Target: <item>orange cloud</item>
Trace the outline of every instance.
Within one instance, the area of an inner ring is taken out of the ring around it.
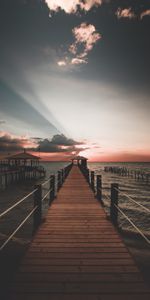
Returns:
[[[80,58],[73,58],[71,61],[72,66],[73,65],[77,65],[85,63],[87,63],[87,61]]]
[[[123,18],[125,18],[132,19],[136,17],[134,11],[133,13],[132,8],[126,8],[124,9],[118,8],[117,12],[116,13],[116,14],[118,18],[118,19]]]
[[[92,50],[97,41],[101,39],[101,35],[98,32],[97,33],[94,25],[85,23],[81,23],[78,27],[75,27],[72,31],[75,39],[74,43],[70,45],[69,50],[69,52],[75,56],[76,57],[73,57],[69,63],[69,64],[74,65],[84,64],[87,63],[87,57],[88,53]],[[64,66],[67,64],[67,60],[61,60],[63,61],[59,61],[58,64],[60,66]],[[79,50],[81,46],[82,45],[83,50],[81,51]]]
[[[97,33],[94,25],[85,23],[83,23],[79,26],[74,28],[72,31],[75,38],[75,43],[71,45],[70,49],[73,48],[75,54],[77,51],[77,45],[79,44],[83,44],[85,49],[84,48],[84,53],[86,54],[93,49],[94,44],[101,38],[101,35],[98,33]]]
[[[29,137],[24,136],[20,136],[20,137],[13,135],[7,132],[1,131],[0,132],[0,151],[19,151],[23,149],[24,148],[36,148],[37,146],[37,145],[34,140],[27,138]]]
[[[150,16],[150,9],[143,11],[140,16],[141,19],[143,19],[143,17],[148,16]]]
[[[60,66],[66,66],[66,62],[63,60],[57,62],[58,66],[62,67]]]
[[[100,0],[83,0],[85,1],[79,0],[46,0],[46,2],[50,10],[57,12],[60,10],[64,10],[67,14],[72,14],[77,12],[78,8],[85,11],[89,11],[92,7],[101,5],[102,1]]]

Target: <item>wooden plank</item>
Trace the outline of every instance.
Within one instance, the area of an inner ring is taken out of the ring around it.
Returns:
[[[141,300],[141,294],[135,293],[123,295],[123,293],[116,295],[118,294],[111,295],[101,294],[103,293],[97,294],[91,294],[87,293],[83,294],[80,293],[76,294],[71,293],[67,295],[68,294],[56,293],[51,294],[47,293],[43,293],[43,292],[40,294],[36,292],[36,293],[29,294],[19,293],[13,294],[11,300],[55,300],[99,300]],[[143,294],[142,296],[142,300],[149,300],[149,294]]]
[[[16,281],[17,283],[26,282],[73,282],[125,282],[143,282],[142,278],[140,273],[134,273],[134,277],[132,273],[121,273],[117,274],[111,273],[79,273],[55,273],[51,272],[47,273],[33,273],[29,272],[27,273],[19,273],[18,277],[17,275],[16,277]],[[92,280],[91,278],[92,275]]]
[[[51,272],[58,273],[56,272],[64,273],[68,272],[73,273],[110,273],[110,272],[117,273],[129,273],[127,272],[134,273],[138,273],[137,268],[135,265],[131,266],[125,265],[127,266],[83,266],[77,265],[79,266],[73,265],[68,265],[62,266],[60,265],[56,266],[46,265],[48,266],[41,265],[43,266],[26,265],[22,265],[20,268],[20,272],[33,272],[31,273],[38,272]]]
[[[140,282],[136,283],[132,282],[133,283],[114,283],[116,282],[110,283],[95,283],[91,282],[91,284],[82,282],[76,282],[72,283],[72,282],[67,283],[55,282],[49,283],[51,282],[41,282],[40,284],[35,282],[22,282],[21,286],[20,284],[19,284],[14,287],[14,291],[20,292],[24,292],[26,294],[38,292],[41,293],[44,291],[44,293],[48,293],[50,294],[55,292],[56,294],[59,293],[67,293],[65,294],[72,293],[76,294],[81,293],[86,293],[84,292],[95,294],[99,293],[112,294],[118,294],[139,293],[142,295],[148,293],[148,288],[146,288],[145,284]]]
[[[114,258],[114,259],[116,258],[121,259],[121,258],[125,259],[127,258],[131,258],[130,254],[126,252],[121,253],[117,253],[101,252],[100,254],[95,252],[91,252],[84,253],[86,252],[81,253],[77,252],[72,252],[68,253],[64,252],[30,252],[32,251],[28,252],[25,259],[27,258],[31,259],[30,258],[34,259],[35,258],[49,258],[47,259],[56,258],[85,258],[92,259],[90,258],[102,259],[106,259],[108,260]]]
[[[134,263],[132,259],[110,259],[82,259],[73,259],[75,258],[69,259],[70,258],[64,259],[59,258],[55,259],[35,258],[31,258],[30,260],[29,258],[25,260],[24,261],[22,265],[32,265],[30,266],[36,265],[40,265],[45,266],[50,265],[48,266],[63,265],[79,265],[77,266],[83,265],[102,266],[106,265],[113,266],[111,265],[117,266],[121,266],[134,265]]]
[[[58,253],[74,253],[75,251],[79,253],[127,253],[127,249],[123,247],[122,248],[110,247],[112,248],[105,247],[95,248],[91,247],[87,248],[86,247],[84,248],[80,247],[75,248],[75,247],[70,248],[56,247],[58,248],[50,247],[43,247],[45,248],[39,247],[33,247],[33,244],[31,249],[30,247],[30,253],[36,252],[43,253],[57,252]]]
[[[131,256],[118,233],[108,219],[103,209],[95,198],[86,181],[78,168],[74,165],[65,183],[58,193],[57,197],[50,208],[47,217],[38,231],[23,260],[14,282],[14,287],[11,293],[10,300],[71,300],[136,300],[148,300],[150,297],[150,291],[145,285],[140,273]]]

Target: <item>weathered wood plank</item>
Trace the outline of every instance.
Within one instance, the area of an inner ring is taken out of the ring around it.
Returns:
[[[47,273],[33,273],[29,272],[27,273],[18,273],[20,274],[16,277],[16,281],[17,283],[26,282],[74,282],[125,282],[130,282],[128,283],[135,282],[143,282],[142,278],[140,273],[134,273],[134,277],[132,273],[118,273],[120,274],[108,273],[107,274],[103,273],[55,273],[51,272]],[[92,275],[92,280],[91,278]]]
[[[51,272],[58,273],[56,272],[64,273],[68,272],[73,273],[101,273],[111,273],[109,272],[118,273],[129,273],[127,272],[133,273],[137,273],[137,268],[135,265],[131,266],[125,265],[127,266],[83,266],[77,265],[79,266],[73,265],[67,265],[63,266],[59,265],[55,266],[51,265],[43,266],[45,265],[40,266],[28,265],[22,265],[20,269],[20,272]]]
[[[126,283],[128,282],[122,283],[97,283],[91,282],[91,284],[82,282],[83,283],[77,282],[73,283],[71,282],[67,283],[55,282],[49,283],[51,282],[43,282],[39,283],[31,282],[22,282],[21,286],[20,284],[19,284],[15,286],[14,291],[20,292],[24,292],[26,294],[38,292],[41,293],[44,291],[44,293],[48,293],[50,294],[55,292],[56,294],[59,293],[73,293],[77,294],[80,293],[86,293],[84,292],[95,294],[99,293],[112,294],[123,294],[136,293],[145,294],[148,292],[148,288],[146,288],[145,284],[140,282],[136,283],[132,282],[133,283]]]
[[[40,294],[36,292],[37,293],[32,293],[27,295],[23,293],[17,293],[13,296],[12,300],[56,300],[100,300],[141,300],[141,294],[138,293],[130,294],[123,295],[123,293],[119,294],[110,295],[99,293],[101,294],[91,294],[87,293],[83,294],[80,293],[76,294],[71,293],[67,295],[67,294],[60,293],[58,294],[55,293],[51,294],[42,292]],[[142,300],[149,300],[149,294],[143,294],[142,296]]]

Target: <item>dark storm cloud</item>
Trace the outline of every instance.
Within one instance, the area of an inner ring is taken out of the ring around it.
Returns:
[[[0,152],[14,151],[18,151],[23,149],[23,144],[27,141],[26,139],[16,138],[11,137],[11,135],[7,134],[4,133],[1,137],[0,135]]]
[[[58,134],[53,136],[52,139],[42,139],[38,137],[30,138],[19,137],[15,137],[8,133],[2,132],[0,132],[0,152],[17,151],[21,151],[24,147],[29,150],[32,151],[39,151],[49,153],[67,153],[74,152],[72,151],[78,152],[83,150],[82,145],[80,148],[79,145],[82,144],[61,134],[60,135]],[[75,147],[78,146],[78,148]]]
[[[80,142],[78,142],[72,139],[66,137],[65,135],[61,134],[62,135],[56,134],[58,135],[54,135],[51,141],[54,145],[58,145],[62,146],[60,145],[67,146],[71,146],[83,144]]]
[[[48,152],[52,153],[59,152],[65,152],[80,151],[84,149],[81,147],[76,148],[77,145],[84,144],[80,142],[80,143],[72,139],[68,138],[62,134],[60,135],[54,135],[51,140],[47,139],[40,140],[38,143],[38,145],[37,149],[40,149],[41,152]]]

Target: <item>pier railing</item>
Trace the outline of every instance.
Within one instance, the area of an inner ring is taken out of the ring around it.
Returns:
[[[59,171],[56,175],[52,175],[44,182],[40,184],[35,185],[34,190],[15,203],[10,207],[0,214],[0,220],[4,217],[15,208],[26,201],[30,196],[33,196],[34,201],[33,206],[33,208],[17,227],[9,236],[3,243],[0,247],[0,251],[2,251],[5,247],[12,239],[16,234],[23,226],[32,215],[33,217],[33,234],[35,233],[42,221],[43,213],[42,215],[42,210],[43,202],[48,199],[48,203],[50,206],[52,202],[56,196],[57,193],[63,184],[69,173],[72,167],[72,164],[69,164],[63,169]],[[48,189],[47,187],[48,184]]]
[[[131,196],[120,189],[118,184],[116,183],[112,183],[110,189],[110,195],[105,195],[110,204],[109,208],[110,212],[110,218],[115,227],[120,228],[120,225],[118,221],[118,215],[121,214],[123,218],[127,220],[130,224],[146,242],[150,245],[150,240],[134,222],[128,217],[120,206],[119,204],[119,200],[120,196],[124,196],[125,197],[131,202],[147,213],[150,214],[150,209],[146,207],[132,198]],[[84,168],[79,165],[79,167],[85,177],[91,188],[95,194],[95,196],[102,205],[103,206],[105,206],[102,195],[102,190],[103,192],[102,185],[102,176],[100,175],[96,175],[94,171],[89,170],[89,169],[84,167]]]

